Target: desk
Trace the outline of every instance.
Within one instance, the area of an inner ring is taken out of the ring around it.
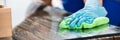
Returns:
[[[58,27],[60,21],[62,20],[64,16],[66,16],[64,12],[62,12],[62,10],[55,9],[50,7],[51,8],[49,8],[46,10],[50,12],[46,12],[45,10],[37,10],[34,14],[27,18],[19,25],[13,30],[13,39],[18,40],[58,40],[73,39],[92,39],[96,38],[96,39],[100,37],[104,37],[108,36],[109,37],[117,35],[120,35],[119,33],[120,33],[119,29],[120,31],[120,28],[119,27],[112,25],[106,25],[108,24],[100,26],[96,29],[97,28],[90,29],[84,30],[86,29],[82,30],[73,30],[59,29],[59,25]],[[104,28],[101,28],[102,27]],[[89,31],[90,30],[92,31]]]

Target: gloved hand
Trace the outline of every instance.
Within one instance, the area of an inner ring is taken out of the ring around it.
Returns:
[[[84,26],[84,28],[91,28],[98,25],[104,24],[109,22],[109,19],[105,17],[107,13],[104,7],[101,6],[98,0],[87,0],[85,4],[85,7],[82,9],[76,12],[77,12],[69,16],[64,18],[64,20],[68,20],[67,22],[64,24],[69,25],[70,28],[74,29],[74,28],[82,28],[81,26]],[[101,21],[105,20],[104,22]],[[98,24],[96,24],[97,22]],[[98,20],[98,19],[100,19]],[[68,19],[69,19],[69,20]],[[95,19],[96,19],[96,20]]]

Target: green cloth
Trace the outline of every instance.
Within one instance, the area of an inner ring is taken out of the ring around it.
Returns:
[[[70,32],[72,32],[84,34],[95,33],[99,33],[99,32],[107,30],[109,28],[109,24],[103,24],[105,25],[101,25],[93,28],[81,29],[59,29],[59,32],[62,34]]]
[[[71,19],[69,18],[67,19],[62,21],[59,26],[61,28],[62,28],[75,29],[87,28],[91,28],[101,25],[109,23],[109,18],[105,17],[99,17],[95,19],[94,20],[91,24],[90,24],[83,22],[79,28],[76,24],[74,28],[70,28],[70,25],[67,25],[67,22]]]

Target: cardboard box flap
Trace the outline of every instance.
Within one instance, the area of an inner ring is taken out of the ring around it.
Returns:
[[[11,17],[11,9],[9,8],[0,8],[0,37],[8,37],[12,36],[12,25],[11,20],[12,22]]]

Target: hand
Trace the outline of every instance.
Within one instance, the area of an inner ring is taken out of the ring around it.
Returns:
[[[87,0],[86,4],[85,4],[85,7],[82,9],[78,11],[77,12],[67,17],[64,18],[64,21],[65,19],[70,18],[70,21],[67,22],[67,25],[70,25],[71,28],[74,28],[75,25],[77,25],[79,28],[81,24],[84,22],[86,23],[89,23],[89,24],[93,22],[94,19],[98,17],[106,16],[107,13],[104,7],[100,6],[100,4],[99,3],[96,3],[97,1],[94,0],[94,2],[91,2],[91,0],[89,1],[89,0]],[[91,3],[90,2],[91,2]]]

